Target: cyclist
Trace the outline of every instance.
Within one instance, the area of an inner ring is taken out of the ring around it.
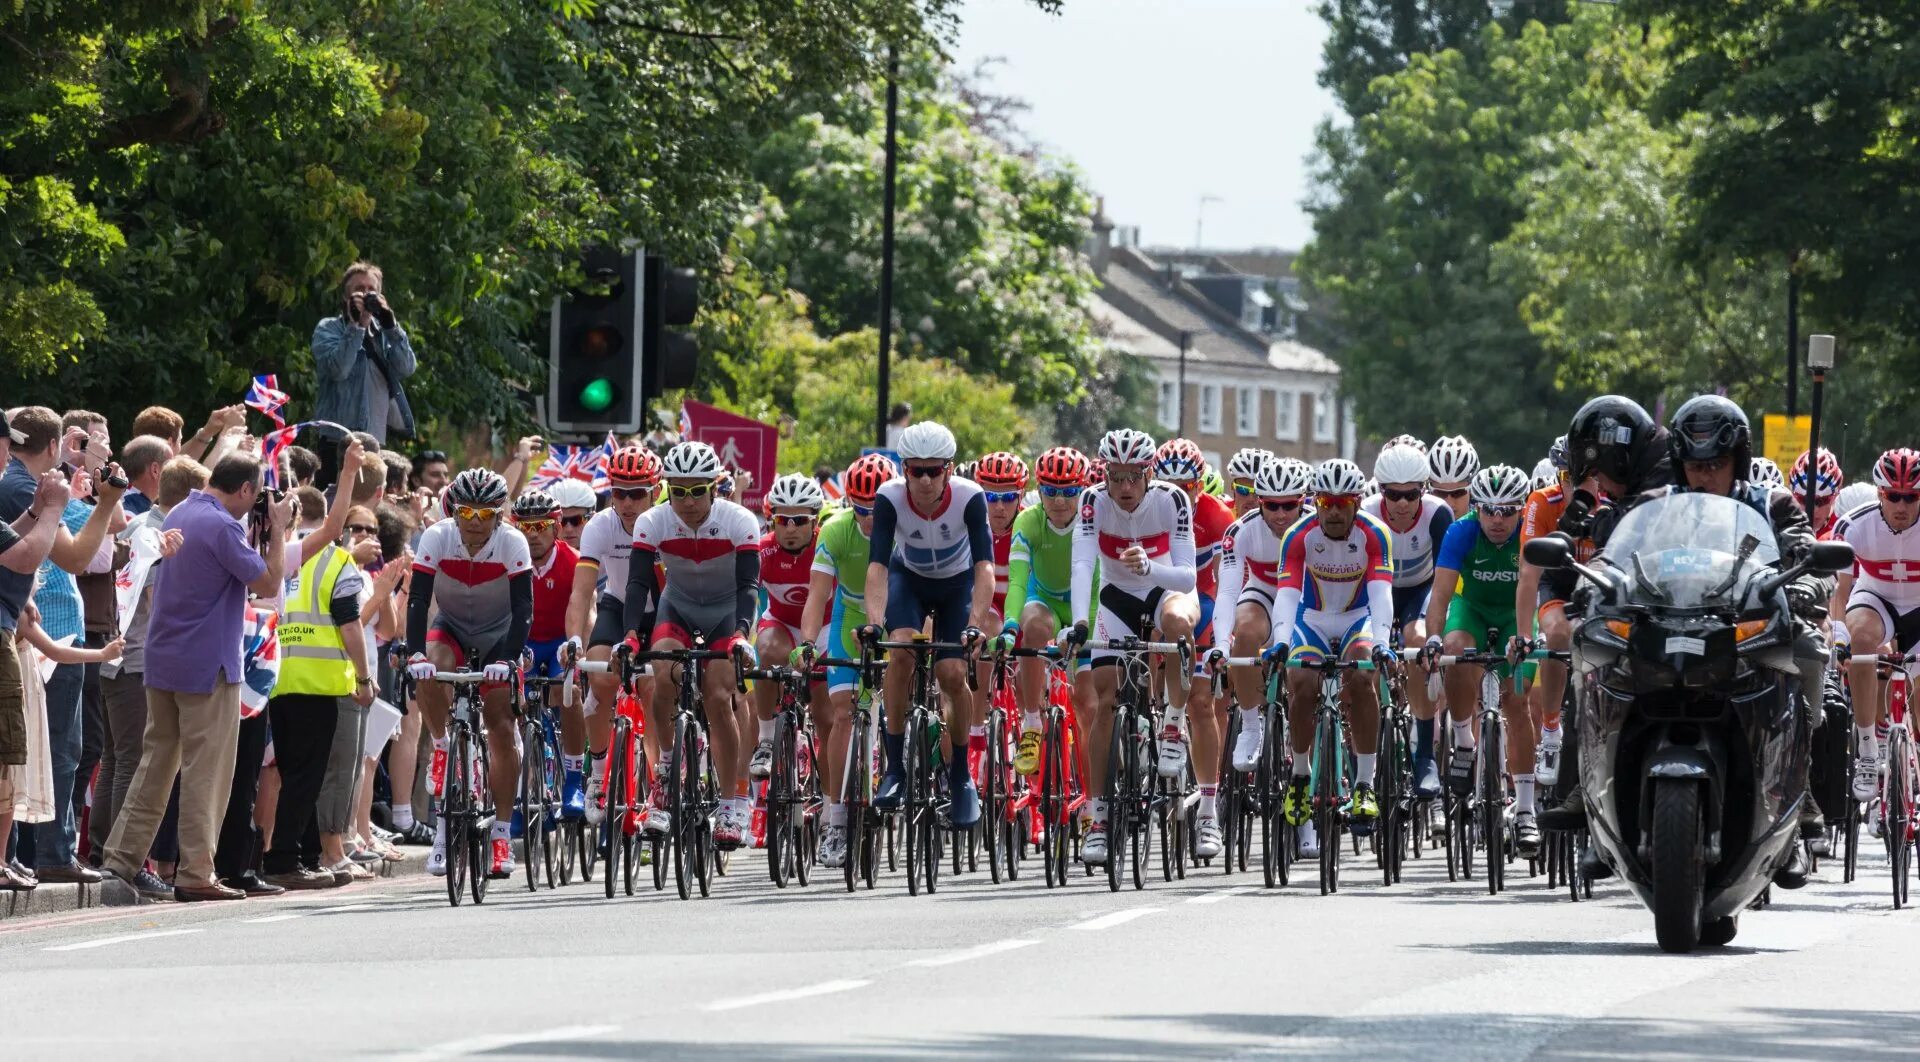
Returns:
[[[1535,776],[1538,786],[1551,787],[1558,783],[1563,739],[1561,710],[1568,676],[1568,664],[1555,660],[1541,660],[1530,692],[1541,727],[1535,759]],[[1531,630],[1549,650],[1565,651],[1571,646],[1571,627],[1564,612],[1565,599],[1554,595],[1542,578],[1543,571],[1521,559],[1515,594],[1516,617],[1531,617]],[[1558,529],[1572,492],[1566,479],[1567,437],[1562,435],[1552,444],[1545,462],[1554,474],[1544,486],[1537,486],[1528,496],[1522,512],[1519,534],[1520,544]],[[1583,562],[1590,557],[1590,542],[1576,541],[1575,558]],[[1591,480],[1584,486],[1589,498],[1598,492]],[[1516,658],[1521,647],[1512,646]]]
[[[1750,457],[1748,473],[1744,478],[1752,485],[1770,490],[1786,490],[1786,482],[1781,470],[1775,462],[1763,456]]]
[[[559,540],[578,552],[580,547],[585,525],[596,512],[598,500],[591,486],[577,479],[567,478],[553,483],[548,489],[558,508],[557,527]]]
[[[1243,448],[1235,453],[1229,460],[1227,467],[1227,477],[1235,518],[1240,518],[1259,508],[1256,490],[1259,471],[1267,462],[1277,459],[1271,451],[1258,448]]]
[[[527,538],[533,577],[533,614],[527,642],[529,657],[528,676],[560,677],[567,666],[561,651],[569,646],[566,621],[579,555],[557,536],[558,505],[550,494],[537,488],[524,492],[512,507],[513,525]],[[576,701],[561,708],[561,739],[563,770],[562,816],[579,819],[586,810],[582,772],[586,741],[583,707]],[[553,688],[546,690],[549,705],[555,700]]]
[[[1092,637],[1102,643],[1113,639],[1146,638],[1156,628],[1163,640],[1191,638],[1199,624],[1192,503],[1186,493],[1149,477],[1157,454],[1153,439],[1141,431],[1121,428],[1106,433],[1098,450],[1105,465],[1106,483],[1084,493],[1073,544],[1071,602],[1075,625],[1064,638],[1073,647],[1086,643],[1092,615]],[[1090,771],[1082,861],[1090,865],[1103,864],[1107,857],[1105,787],[1113,711],[1120,684],[1118,653],[1102,647],[1092,650],[1093,700],[1081,721]],[[1098,598],[1094,595],[1095,566],[1100,570]]]
[[[896,475],[892,462],[878,453],[856,459],[843,476],[844,508],[825,522],[814,550],[809,589],[801,620],[801,648],[824,641],[828,656],[838,659],[853,659],[857,631],[867,623],[864,596],[874,504],[880,487]],[[827,671],[828,696],[813,698],[812,713],[818,747],[823,749],[826,769],[823,779],[825,802],[819,860],[827,867],[843,867],[847,852],[845,805],[841,800],[848,742],[838,728],[849,716],[859,678],[854,668],[834,666]]]
[[[1436,440],[1427,454],[1431,492],[1445,501],[1456,519],[1465,516],[1470,507],[1470,481],[1481,465],[1474,446],[1462,436],[1444,436]]]
[[[1793,466],[1789,487],[1808,518],[1818,540],[1833,539],[1839,514],[1836,499],[1845,482],[1844,474],[1835,456],[1823,446],[1816,457],[1804,451]]]
[[[518,787],[519,759],[509,701],[513,667],[523,652],[533,616],[532,560],[526,537],[502,520],[508,501],[507,482],[497,472],[471,468],[456,476],[445,492],[445,506],[452,515],[427,528],[419,541],[411,581],[407,624],[408,668],[427,727],[434,736],[430,776],[438,796],[444,784],[452,690],[433,678],[436,671],[459,670],[470,663],[482,668],[486,680],[480,686],[490,759],[489,785],[496,810],[514,807]],[[490,877],[511,877],[513,866],[509,816],[502,815],[492,824]],[[444,876],[446,861],[445,819],[438,820],[428,864],[429,872]],[[469,662],[468,650],[479,655]]]
[[[1427,623],[1429,633],[1422,653],[1430,669],[1434,656],[1466,652],[1478,646],[1488,652],[1501,652],[1517,633],[1515,586],[1519,578],[1519,522],[1523,504],[1529,494],[1530,476],[1518,467],[1497,464],[1477,471],[1470,484],[1472,512],[1449,528],[1438,559]],[[1509,734],[1504,765],[1513,782],[1515,794],[1514,834],[1517,852],[1529,859],[1537,853],[1541,834],[1535,820],[1535,748],[1525,698],[1510,685],[1511,664],[1499,665],[1499,709]],[[1444,670],[1454,749],[1448,772],[1449,786],[1464,795],[1471,786],[1477,740],[1474,715],[1480,699],[1476,692],[1483,674],[1478,666],[1454,665]],[[1488,641],[1490,629],[1499,633]]]
[[[1010,452],[1000,451],[985,455],[973,464],[972,475],[961,477],[973,479],[985,492],[987,515],[994,554],[995,586],[987,626],[982,630],[999,630],[1007,613],[1005,604],[1010,588],[1010,566],[1015,522],[1020,513],[1029,478],[1029,470],[1024,460]],[[978,675],[973,697],[973,723],[969,737],[969,767],[976,777],[987,747],[986,722],[991,694],[990,663],[983,659],[976,664]]]
[[[1156,479],[1173,485],[1187,495],[1192,507],[1196,576],[1195,590],[1199,619],[1194,635],[1195,677],[1204,675],[1201,658],[1212,643],[1212,621],[1215,611],[1220,544],[1235,517],[1228,502],[1202,489],[1209,470],[1202,452],[1193,441],[1178,437],[1163,443],[1155,454]],[[1178,778],[1187,764],[1186,728],[1191,724],[1195,778],[1201,801],[1195,852],[1204,859],[1218,854],[1220,833],[1214,813],[1220,761],[1221,721],[1215,709],[1212,686],[1205,682],[1190,683],[1186,704],[1175,704],[1172,692],[1168,691],[1169,706],[1158,740],[1158,771],[1163,777]]]
[[[1314,470],[1315,512],[1291,526],[1280,543],[1280,569],[1272,614],[1273,642],[1269,657],[1284,657],[1289,664],[1316,664],[1330,657],[1354,660],[1372,658],[1382,667],[1392,659],[1385,642],[1392,627],[1392,534],[1378,518],[1358,510],[1365,478],[1357,466],[1343,459],[1329,459]],[[1287,820],[1297,828],[1303,856],[1318,857],[1320,843],[1337,843],[1338,838],[1318,839],[1312,826],[1309,784],[1320,678],[1310,670],[1291,670],[1287,676],[1288,707],[1293,749],[1292,779],[1282,807]],[[1379,815],[1373,787],[1380,717],[1376,676],[1352,670],[1342,678],[1353,728],[1352,744],[1357,760],[1356,782],[1345,814],[1363,830]]]
[[[1424,621],[1435,580],[1434,559],[1456,515],[1450,505],[1424,490],[1430,473],[1428,457],[1410,445],[1400,444],[1385,447],[1374,462],[1374,477],[1382,487],[1380,496],[1362,501],[1362,511],[1379,518],[1391,532],[1394,564],[1393,595],[1395,629],[1401,633],[1402,646],[1421,646],[1429,633]],[[1409,683],[1407,691],[1415,727],[1414,792],[1423,798],[1439,795],[1439,779],[1433,751],[1438,706],[1423,683]]]
[[[1872,480],[1879,492],[1878,500],[1841,515],[1833,537],[1854,547],[1855,567],[1841,576],[1834,600],[1844,600],[1848,642],[1860,651],[1848,661],[1848,677],[1853,696],[1856,755],[1852,786],[1854,798],[1865,801],[1877,798],[1884,759],[1876,731],[1882,698],[1866,694],[1880,689],[1874,654],[1889,641],[1899,653],[1910,652],[1920,640],[1920,535],[1909,535],[1920,515],[1920,452],[1901,447],[1882,453],[1873,465]]]
[[[912,423],[901,434],[897,448],[909,478],[884,483],[876,494],[866,584],[870,618],[860,635],[869,642],[879,640],[884,631],[871,618],[881,617],[889,641],[913,640],[931,615],[933,641],[950,644],[973,640],[990,614],[993,586],[993,549],[983,489],[976,483],[952,474],[957,443],[951,431],[935,421]],[[964,653],[956,648],[935,650],[934,675],[949,705],[945,737],[950,793],[949,819],[956,828],[969,828],[979,820],[980,804],[964,751],[973,702],[966,686]],[[887,726],[883,738],[887,768],[875,796],[875,807],[896,808],[903,799],[905,727],[915,662],[911,651],[890,651],[883,682]]]
[[[1299,460],[1275,460],[1262,467],[1255,486],[1257,509],[1233,523],[1222,541],[1216,645],[1208,654],[1208,670],[1217,672],[1228,652],[1240,658],[1258,656],[1269,647],[1273,629],[1273,610],[1278,596],[1280,545],[1288,530],[1302,518],[1306,495],[1313,485],[1311,469]],[[1263,669],[1256,665],[1232,667],[1228,673],[1240,707],[1241,729],[1234,751],[1233,768],[1239,772],[1255,770],[1265,738],[1262,708],[1265,698]]]
[[[644,447],[630,446],[616,451],[606,464],[612,497],[610,507],[593,515],[583,531],[566,623],[572,652],[578,654],[584,646],[586,660],[607,662],[624,635],[624,605],[635,526],[642,515],[654,506],[660,473],[660,457]],[[585,764],[564,761],[565,772],[586,771],[585,817],[590,824],[602,821],[605,808],[603,766],[612,737],[615,700],[619,689],[620,675],[610,672],[590,675],[583,708],[590,754]],[[657,736],[649,727],[645,734],[648,762],[658,762]]]
[[[760,580],[760,532],[758,522],[746,508],[715,495],[723,467],[712,446],[699,442],[677,443],[661,462],[660,474],[667,484],[668,504],[649,509],[635,520],[624,602],[625,643],[636,648],[643,642],[658,652],[690,648],[696,635],[705,637],[707,651],[728,654],[730,659],[708,661],[700,693],[705,703],[714,770],[722,798],[712,833],[716,846],[739,846],[749,813],[746,799],[737,794],[741,736],[733,709],[734,667],[752,664],[751,632],[756,619]],[[677,705],[680,664],[669,662],[658,672],[647,708],[647,731],[658,736],[669,732]],[[671,832],[670,748],[660,754],[653,797],[644,827],[652,834]]]
[[[1009,554],[1009,578],[1002,637],[1018,635],[1019,646],[1031,648],[1049,645],[1059,631],[1072,628],[1071,594],[1074,523],[1089,464],[1085,455],[1070,447],[1057,447],[1044,452],[1034,465],[1041,503],[1022,512],[1015,520]],[[1038,657],[1021,661],[1018,694],[1021,710],[1021,733],[1015,756],[1015,769],[1025,776],[1038,771],[1042,737],[1042,707],[1047,701],[1048,665]]]
[[[802,638],[802,622],[817,545],[820,513],[826,502],[824,491],[813,477],[796,473],[778,477],[770,487],[764,503],[773,527],[759,541],[759,572],[767,603],[756,624],[755,643],[757,658],[772,661],[792,659],[802,644],[814,644]],[[775,724],[780,688],[772,683],[756,683],[752,692],[759,733],[748,769],[750,777],[765,778],[771,773]]]

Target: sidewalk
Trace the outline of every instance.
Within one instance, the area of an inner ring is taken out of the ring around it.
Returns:
[[[95,885],[43,885],[33,891],[0,893],[0,921],[33,919],[72,911],[103,907],[166,905],[169,901],[140,900],[129,887],[110,879]],[[378,877],[374,881],[424,875],[429,848],[424,847],[405,847],[410,858],[396,863],[383,863]],[[329,891],[350,893],[355,886]]]

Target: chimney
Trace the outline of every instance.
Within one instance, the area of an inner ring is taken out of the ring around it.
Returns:
[[[1104,212],[1104,196],[1096,199],[1096,209],[1092,218],[1086,249],[1090,267],[1097,277],[1105,277],[1110,260],[1114,225]]]

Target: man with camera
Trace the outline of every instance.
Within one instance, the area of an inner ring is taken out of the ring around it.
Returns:
[[[349,265],[342,278],[342,315],[321,320],[312,335],[312,350],[318,386],[315,418],[340,424],[351,431],[367,431],[384,447],[390,430],[405,438],[414,435],[414,417],[400,382],[415,373],[416,359],[407,336],[382,293],[383,274],[377,265],[362,261]]]

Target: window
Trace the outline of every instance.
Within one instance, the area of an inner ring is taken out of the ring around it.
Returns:
[[[1179,416],[1177,388],[1175,382],[1162,380],[1159,384],[1158,405],[1158,421],[1163,428],[1177,429]]]
[[[1215,384],[1203,384],[1200,388],[1200,407],[1198,431],[1203,434],[1218,434],[1221,430],[1221,394],[1219,386]]]
[[[1285,388],[1275,391],[1274,439],[1278,441],[1296,441],[1299,437],[1297,421],[1298,417],[1299,399],[1298,392]]]
[[[1323,390],[1315,393],[1314,400],[1314,437],[1316,442],[1334,442],[1334,408],[1331,394]]]
[[[1259,409],[1258,404],[1259,392],[1251,386],[1240,386],[1235,388],[1236,402],[1236,433],[1244,437],[1256,437],[1258,432]]]

